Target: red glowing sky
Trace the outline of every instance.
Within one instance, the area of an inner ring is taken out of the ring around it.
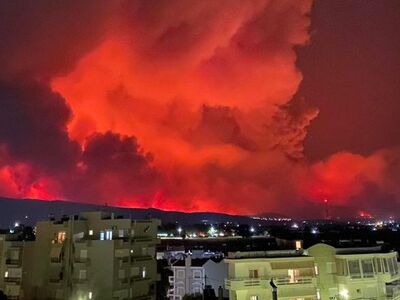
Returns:
[[[0,195],[21,198],[60,199],[135,207],[151,207],[188,211],[213,211],[250,214],[269,211],[298,215],[319,216],[324,198],[328,198],[331,206],[348,207],[355,213],[362,211],[385,214],[399,207],[400,188],[395,179],[400,172],[399,129],[400,64],[398,35],[400,4],[396,1],[294,1],[290,0],[220,1],[155,0],[149,1],[71,1],[50,6],[44,0],[31,7],[9,2],[0,4],[0,38],[4,42],[0,49],[0,99],[4,108],[0,114]]]

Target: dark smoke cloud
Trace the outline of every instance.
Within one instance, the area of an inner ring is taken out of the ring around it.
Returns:
[[[9,154],[18,160],[31,163],[38,167],[48,171],[60,171],[73,167],[77,160],[80,154],[80,147],[78,143],[69,139],[66,125],[72,116],[71,110],[64,100],[59,94],[52,92],[46,84],[42,84],[32,81],[22,81],[10,83],[0,82],[0,143],[4,144]]]
[[[103,134],[98,133],[88,138],[76,171],[72,177],[66,179],[70,183],[64,186],[65,192],[68,197],[74,199],[83,199],[94,202],[109,201],[114,202],[127,200],[126,195],[130,196],[133,202],[135,197],[143,203],[150,194],[155,192],[156,183],[160,183],[160,176],[156,170],[151,166],[152,158],[152,154],[143,152],[134,137],[127,137],[111,132],[107,132]]]
[[[37,0],[20,0],[12,1],[6,0],[0,2],[0,38],[1,42],[0,53],[0,79],[11,79],[22,75],[34,78],[48,78],[58,73],[70,70],[81,57],[99,43],[104,37],[108,25],[113,15],[113,10],[119,1],[95,0],[81,1],[77,0],[67,1]]]
[[[337,153],[323,160],[310,164],[304,154],[304,143],[310,123],[318,116],[318,110],[300,101],[291,101],[303,76],[296,67],[296,47],[308,44],[311,1],[273,0],[215,0],[52,1],[48,0],[24,1],[0,1],[0,105],[0,194],[19,197],[58,198],[133,206],[151,206],[171,209],[224,211],[238,213],[255,213],[265,211],[282,211],[296,214],[303,207],[317,215],[323,198],[328,196],[332,204],[342,206],[365,203],[367,208],[377,209],[377,201],[367,200],[368,191],[381,201],[393,201],[400,193],[396,179],[400,175],[398,149],[382,150],[367,156],[347,152]]]

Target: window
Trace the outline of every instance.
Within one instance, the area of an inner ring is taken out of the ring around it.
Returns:
[[[387,266],[388,264],[388,269],[391,275],[399,274],[398,273],[398,266],[396,257],[391,257],[393,258],[389,258],[385,259]]]
[[[4,277],[7,278],[8,278],[9,274],[8,270],[7,272],[6,270]]]
[[[93,232],[94,234],[93,230],[89,230],[89,236],[93,236]]]
[[[249,278],[257,278],[259,277],[258,272],[258,270],[256,269],[253,269],[249,270]]]
[[[295,246],[296,250],[298,250],[302,248],[302,241],[300,240],[296,240],[295,242]]]
[[[139,268],[137,267],[132,267],[131,270],[131,276],[134,277],[138,277],[139,275]]]
[[[66,232],[64,231],[60,231],[59,233],[58,231],[57,238],[57,242],[59,243],[63,243],[65,241],[66,237]]]
[[[348,261],[349,271],[351,278],[361,278],[361,274],[359,260],[350,260]]]
[[[380,258],[375,258],[374,261],[375,265],[375,269],[377,273],[382,273],[382,269],[381,260]]]
[[[124,279],[126,276],[125,270],[124,269],[120,269],[118,272],[118,278],[120,279]]]
[[[292,283],[296,283],[300,274],[300,271],[297,269],[289,269],[288,272],[289,282]]]
[[[88,250],[84,249],[85,250],[80,250],[80,258],[85,259],[88,257]]]
[[[113,236],[113,234],[112,230],[106,230],[105,233],[105,239],[108,240],[112,240]]]
[[[395,272],[393,273],[397,274],[399,273],[399,269],[397,259],[396,257],[393,257],[393,261],[394,269]]]
[[[372,259],[364,259],[366,260],[361,260],[361,262],[363,273],[363,277],[374,277],[374,274],[373,263]]]
[[[328,274],[331,274],[336,273],[336,262],[327,262],[326,265],[326,269]]]
[[[314,266],[314,271],[315,275],[318,275],[319,273],[318,265],[316,263]]]
[[[259,296],[255,295],[251,295],[253,296],[250,296],[250,300],[259,300]]]
[[[142,278],[146,278],[146,268],[147,267],[143,266],[142,271]]]
[[[79,270],[79,279],[84,280],[87,278],[87,270]]]
[[[317,300],[321,300],[321,298],[320,289],[318,289],[316,290]]]
[[[193,273],[193,278],[196,278],[197,279],[201,278],[201,271],[199,270],[194,270]]]
[[[102,231],[100,233],[100,240],[104,240],[105,238],[105,233],[106,232]]]
[[[177,270],[177,278],[180,278],[181,279],[185,277],[185,271],[183,270]]]
[[[90,291],[88,294],[88,299],[92,299],[93,295],[92,291],[91,293]]]
[[[118,232],[118,236],[119,238],[123,238],[124,236],[124,230],[122,229],[121,228]]]

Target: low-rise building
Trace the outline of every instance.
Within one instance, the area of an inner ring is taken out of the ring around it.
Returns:
[[[272,299],[273,286],[278,286],[278,299],[317,299],[317,277],[314,258],[306,255],[302,250],[286,250],[284,251],[268,251],[236,253],[230,253],[225,261],[228,263],[228,277],[225,282],[226,287],[229,291],[229,299],[238,300],[263,300]]]
[[[335,248],[325,244],[318,244],[309,248],[307,252],[310,256],[314,257],[319,272],[318,281],[318,287],[322,299],[353,299],[400,300],[400,280],[399,265],[397,259],[397,252],[384,250],[380,247],[340,248]]]
[[[207,285],[208,287],[213,290],[215,295],[218,295],[219,289],[224,286],[224,280],[227,276],[227,266],[222,259],[200,258],[192,259],[191,255],[186,255],[185,259],[175,261],[171,267],[173,275],[169,277],[169,282],[171,287],[168,292],[168,296],[170,300],[181,300],[185,295],[194,294],[202,294]]]
[[[253,252],[230,254],[226,260],[228,264],[228,278],[225,283],[229,293],[229,298],[233,300],[265,300],[273,299],[273,289],[275,285],[278,292],[278,299],[291,299],[295,300],[317,299],[330,300],[341,299],[345,300],[350,299],[400,300],[400,280],[399,267],[397,259],[397,252],[383,250],[379,247],[355,248],[335,248],[325,244],[317,244],[305,250]]]

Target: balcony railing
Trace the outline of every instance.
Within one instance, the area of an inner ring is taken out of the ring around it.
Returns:
[[[258,278],[234,278],[225,280],[225,284],[226,288],[234,290],[239,289],[243,289],[255,287],[268,286],[271,279],[271,277],[262,277]],[[297,278],[283,277],[274,277],[273,279],[274,283],[278,286],[291,286],[312,285],[316,285],[316,278],[312,276],[302,276]]]
[[[21,260],[19,259],[6,259],[6,265],[19,265],[21,264]]]

